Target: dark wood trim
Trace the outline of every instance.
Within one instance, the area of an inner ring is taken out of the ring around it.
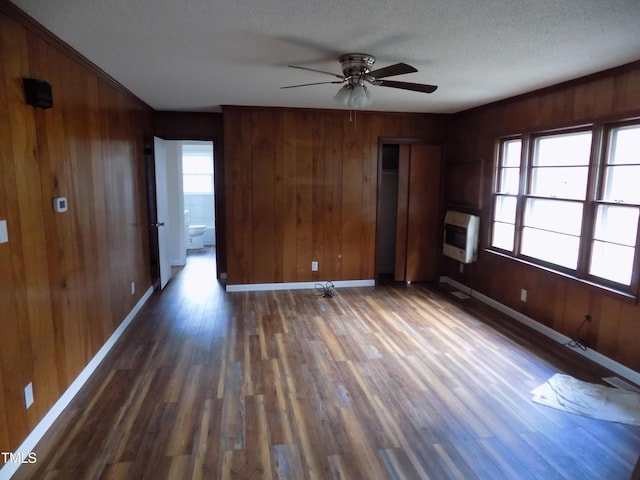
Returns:
[[[0,13],[7,15],[10,18],[18,22],[28,30],[36,35],[59,50],[92,73],[118,90],[127,95],[146,108],[152,110],[152,107],[147,104],[123,85],[94,63],[76,50],[22,10],[17,6],[6,0],[0,0]]]
[[[218,279],[226,282],[227,270],[227,249],[226,234],[227,230],[226,209],[226,191],[224,159],[224,153],[223,134],[213,140],[214,156],[214,199],[216,255],[217,259],[216,264],[216,274]]]
[[[580,234],[581,239],[589,238],[591,241],[580,241],[578,260],[578,277],[585,278],[589,277],[588,269],[589,261],[591,254],[595,229],[595,224],[597,204],[593,199],[597,199],[598,187],[598,180],[602,173],[602,162],[600,161],[603,157],[603,138],[604,132],[601,125],[595,124],[591,131],[592,136],[586,192],[586,201],[584,205],[582,228]]]
[[[406,258],[408,246],[408,237],[407,233],[408,227],[409,195],[411,168],[410,146],[404,143],[399,149],[399,163],[397,216],[396,229],[396,245],[395,258],[394,281],[406,281]]]
[[[518,128],[514,130],[506,130],[495,135],[500,139],[507,139],[511,137],[515,138],[526,134],[537,137],[574,130],[578,131],[582,130],[591,129],[600,126],[616,125],[620,124],[637,122],[640,118],[640,110],[636,110],[623,115],[610,115],[601,117],[585,118],[575,122],[557,123],[548,123],[539,125],[532,129],[528,128]]]
[[[210,141],[221,142],[223,135],[223,119],[221,113],[209,112],[186,112],[164,111],[154,111],[154,135],[166,140],[187,140]]]
[[[374,253],[375,251],[374,266],[374,277],[377,282],[380,278],[378,259],[378,249],[380,244],[380,240],[382,232],[381,229],[380,214],[382,206],[381,196],[382,184],[382,179],[383,147],[383,143],[379,140],[377,147],[377,176],[376,199],[376,235]]]
[[[388,144],[409,145],[418,144],[433,145],[437,145],[442,147],[444,143],[442,137],[379,137],[379,144],[382,145]]]
[[[516,254],[520,252],[521,246],[522,233],[524,226],[524,215],[526,199],[526,194],[529,190],[529,181],[530,175],[527,174],[531,156],[533,149],[533,142],[530,135],[526,134],[521,136],[521,148],[520,171],[520,175],[518,193],[516,204],[516,221],[514,227],[514,242],[512,254]]]
[[[152,283],[154,290],[160,289],[160,259],[157,228],[153,226],[157,223],[156,176],[155,165],[154,136],[145,136],[144,141],[145,182],[146,182],[147,205],[149,249],[149,265]]]

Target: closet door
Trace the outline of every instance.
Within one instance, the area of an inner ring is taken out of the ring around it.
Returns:
[[[411,145],[400,144],[399,149],[398,179],[397,219],[396,232],[396,247],[395,258],[394,281],[406,281],[406,275],[407,237],[408,210],[410,165]]]
[[[396,259],[394,277],[396,281],[436,281],[440,241],[439,209],[441,162],[441,149],[439,145],[420,144],[400,145],[397,223],[396,236]]]

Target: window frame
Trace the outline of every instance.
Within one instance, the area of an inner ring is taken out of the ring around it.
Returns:
[[[609,156],[612,132],[617,129],[629,126],[640,126],[640,119],[631,120],[609,123],[600,126],[599,150],[598,162],[596,168],[591,205],[591,222],[588,240],[584,243],[588,244],[587,255],[585,259],[585,266],[584,277],[591,282],[601,284],[610,289],[621,290],[638,296],[640,269],[640,217],[636,230],[636,237],[635,248],[631,279],[629,286],[604,278],[593,275],[589,271],[592,248],[596,234],[597,210],[600,205],[637,207],[640,212],[640,203],[629,203],[604,200],[606,176],[606,170],[609,165]]]
[[[522,204],[520,214],[521,222],[520,229],[516,234],[519,238],[517,256],[531,263],[539,263],[549,269],[556,269],[564,273],[571,275],[579,276],[583,251],[583,240],[585,221],[588,221],[588,211],[587,204],[590,192],[589,176],[592,169],[594,136],[592,128],[583,126],[539,132],[527,134],[527,148],[523,162],[525,166],[524,179],[526,183],[522,196]],[[526,205],[528,199],[537,199],[573,203],[578,203],[582,205],[582,213],[581,230],[578,239],[578,249],[575,269],[564,266],[535,257],[521,253],[523,233],[525,227],[524,220],[526,213]],[[588,170],[585,191],[584,200],[571,198],[536,195],[532,194],[533,186],[534,159],[538,140],[556,136],[577,134],[587,132],[591,133],[591,147],[586,166]]]
[[[491,223],[489,245],[496,250],[503,252],[511,252],[498,247],[493,247],[493,237],[495,221],[495,213],[496,200],[498,196],[503,197],[515,198],[516,202],[515,210],[513,246],[511,253],[520,249],[517,243],[518,237],[517,232],[519,227],[518,221],[521,217],[519,213],[521,205],[521,199],[523,188],[523,167],[525,143],[520,136],[511,136],[501,138],[498,142],[498,147],[496,152],[493,189],[493,199],[491,207]],[[509,193],[497,192],[502,180],[502,175],[505,168],[512,168],[503,166],[504,147],[505,143],[519,139],[521,143],[520,149],[519,176],[518,190],[515,194]]]
[[[609,165],[609,153],[612,134],[616,129],[631,126],[640,126],[640,117],[626,120],[573,126],[540,131],[528,132],[498,138],[495,145],[492,198],[490,210],[491,220],[488,230],[488,245],[487,250],[531,264],[610,291],[637,298],[640,279],[640,219],[638,223],[630,284],[619,283],[590,273],[592,251],[596,234],[597,211],[600,205],[628,206],[637,207],[640,213],[640,204],[624,203],[604,200],[606,173],[606,169]],[[582,203],[582,219],[578,241],[577,264],[575,269],[560,265],[522,253],[522,244],[526,204],[529,199],[540,199]],[[551,136],[569,134],[590,131],[591,139],[584,199],[559,198],[546,196],[534,195],[532,188],[535,149],[538,139]],[[516,207],[513,246],[512,251],[493,246],[496,218],[496,203],[499,196],[514,196],[498,191],[501,179],[504,148],[505,143],[514,140],[521,140],[520,182],[516,199]]]
[[[181,179],[183,195],[195,196],[200,195],[212,195],[215,193],[214,162],[212,147],[198,143],[183,143],[180,152],[180,161],[181,165],[180,169],[182,178]],[[210,160],[211,172],[201,173],[185,173],[184,165],[185,157],[206,157]],[[205,177],[208,179],[210,186],[210,190],[204,191],[188,191],[184,189],[184,178],[188,175],[192,176]]]

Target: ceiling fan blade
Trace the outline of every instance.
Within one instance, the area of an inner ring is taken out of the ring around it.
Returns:
[[[293,68],[310,71],[320,73],[327,74],[335,77],[340,79],[344,79],[343,75],[339,75],[334,73],[305,67],[299,66],[290,65],[287,67]]]
[[[280,89],[296,88],[299,87],[316,85],[325,84],[341,84],[344,82],[342,81],[329,81],[327,82],[317,82],[304,84],[300,84],[280,87]]]
[[[392,65],[379,69],[369,72],[367,75],[377,79],[410,73],[414,73],[418,71],[417,69],[407,64],[403,63],[399,63]]]
[[[431,93],[435,91],[438,87],[434,85],[421,84],[415,83],[387,80],[376,80],[373,85],[382,86],[396,88],[400,89],[413,91],[427,93]]]

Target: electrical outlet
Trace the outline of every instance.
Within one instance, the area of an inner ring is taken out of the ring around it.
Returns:
[[[24,389],[24,394],[25,408],[28,409],[34,402],[34,398],[32,381],[31,383],[30,381]]]
[[[131,284],[131,293],[132,295],[135,294],[136,288],[135,281],[132,281]]]
[[[527,298],[527,290],[525,289],[521,289],[521,294],[520,298],[521,302],[525,302],[526,304]]]
[[[318,271],[318,262],[316,261],[312,261],[311,266],[311,270],[314,272]]]
[[[461,263],[459,265],[459,273],[461,273],[461,275],[464,271],[464,265],[465,264]]]

